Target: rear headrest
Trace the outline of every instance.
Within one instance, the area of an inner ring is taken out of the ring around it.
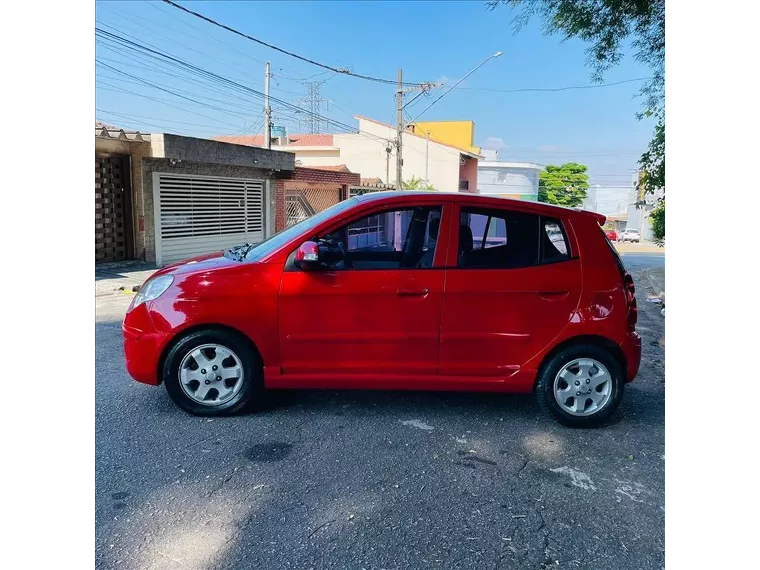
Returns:
[[[470,227],[466,225],[460,225],[459,232],[459,252],[469,252],[473,250],[473,236],[472,231]]]
[[[431,240],[436,240],[438,235],[440,224],[440,218],[433,218],[429,224],[428,230],[428,234]]]

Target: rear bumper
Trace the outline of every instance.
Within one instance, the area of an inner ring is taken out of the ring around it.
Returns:
[[[633,380],[638,373],[640,367],[642,350],[641,343],[641,337],[637,332],[627,333],[625,340],[620,346],[624,354],[627,365],[626,376],[626,381],[629,382]]]
[[[163,350],[169,340],[169,335],[152,330],[152,326],[146,326],[145,320],[140,319],[140,329],[130,323],[130,314],[128,314],[122,326],[126,368],[131,377],[139,382],[151,385],[158,385],[160,381],[158,370],[159,361]]]

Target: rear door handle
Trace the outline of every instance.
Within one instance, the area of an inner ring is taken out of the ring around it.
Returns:
[[[542,299],[549,300],[560,300],[565,298],[569,295],[569,291],[539,291],[539,295]]]
[[[426,296],[429,292],[428,288],[420,289],[402,289],[397,289],[397,294],[400,296]]]

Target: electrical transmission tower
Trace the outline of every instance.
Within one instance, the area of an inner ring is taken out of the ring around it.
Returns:
[[[304,114],[304,118],[299,121],[299,127],[304,124],[308,133],[313,134],[321,133],[326,128],[327,123],[322,114],[323,103],[326,111],[329,100],[322,97],[320,91],[324,81],[317,82],[315,81],[303,82],[307,87],[307,93],[300,101],[300,106],[309,112]]]

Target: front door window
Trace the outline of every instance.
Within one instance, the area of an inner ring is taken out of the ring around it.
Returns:
[[[329,263],[329,269],[384,269],[388,270],[426,268],[432,267],[433,258],[438,240],[441,211],[440,206],[428,207],[421,207],[382,211],[365,216],[331,232],[322,239],[335,244],[340,244],[345,252],[345,258]]]

